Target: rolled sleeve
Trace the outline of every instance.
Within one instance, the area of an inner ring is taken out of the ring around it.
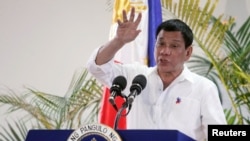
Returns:
[[[111,86],[110,79],[111,81],[113,77],[111,76],[112,72],[110,71],[112,71],[114,59],[113,59],[106,63],[102,65],[97,65],[95,61],[99,50],[99,48],[98,48],[94,50],[89,59],[87,62],[86,67],[89,73],[90,73],[99,81],[103,84],[109,86]],[[109,79],[106,78],[111,78]]]

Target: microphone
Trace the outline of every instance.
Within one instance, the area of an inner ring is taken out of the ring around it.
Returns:
[[[132,84],[130,88],[130,95],[129,95],[127,100],[128,102],[128,104],[132,104],[132,103],[137,95],[139,95],[144,88],[145,88],[147,81],[145,76],[141,74],[139,75],[138,75],[133,79]]]
[[[110,89],[110,93],[111,93],[109,98],[109,102],[113,105],[115,105],[115,97],[119,95],[121,95],[121,91],[124,90],[127,84],[127,82],[124,76],[117,76],[113,81],[112,85]]]

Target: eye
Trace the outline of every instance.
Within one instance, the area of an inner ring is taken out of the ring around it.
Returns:
[[[157,47],[161,47],[166,45],[166,43],[164,42],[157,42],[156,45],[157,43]]]
[[[174,45],[171,45],[169,46],[174,48],[178,46],[176,45],[172,44]]]
[[[172,48],[176,48],[180,46],[177,44],[170,44],[171,49]]]

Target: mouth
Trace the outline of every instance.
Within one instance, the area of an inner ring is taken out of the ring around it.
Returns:
[[[170,63],[171,62],[167,59],[159,58],[158,60],[159,64],[164,65],[166,65]]]

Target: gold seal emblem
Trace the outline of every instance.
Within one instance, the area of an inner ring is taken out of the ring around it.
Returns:
[[[91,141],[122,141],[120,137],[116,131],[108,126],[102,124],[96,123],[92,124],[89,124],[79,128],[73,131],[69,137],[68,137],[67,141]]]

